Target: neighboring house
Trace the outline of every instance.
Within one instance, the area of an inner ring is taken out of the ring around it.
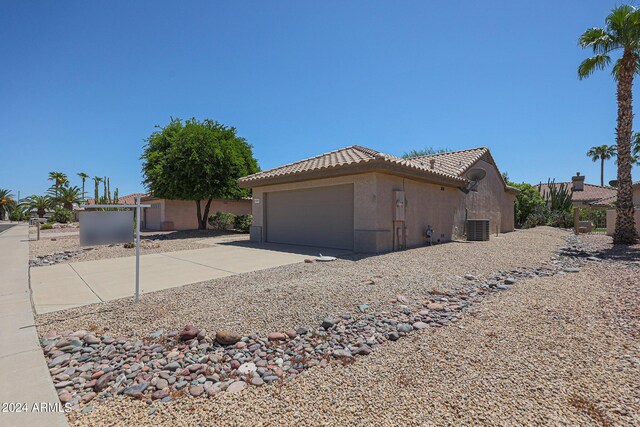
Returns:
[[[505,183],[488,149],[484,147],[407,159],[400,158],[355,145],[239,179],[240,187],[253,189],[253,224],[251,228],[251,241],[284,243],[353,250],[357,252],[375,253],[423,245],[429,241],[426,235],[427,228],[432,229],[432,242],[445,242],[464,235],[466,219],[489,219],[491,232],[508,232],[514,230],[514,201],[518,191]],[[486,172],[486,177],[478,182],[474,191],[468,191],[472,183],[468,178],[470,170],[477,174],[479,168]]]
[[[198,229],[198,225],[195,200],[173,200],[157,198],[151,196],[147,196],[142,199],[143,203],[152,205],[144,209],[142,227],[147,230],[156,230],[161,231]],[[218,211],[228,212],[237,215],[251,214],[251,198],[245,199],[214,199],[211,204],[209,214],[211,215]]]
[[[597,208],[610,207],[613,202],[615,204],[617,192],[616,188],[611,187],[594,185],[585,183],[585,176],[578,173],[572,177],[572,182],[556,182],[557,186],[564,184],[568,186],[569,189],[573,189],[572,200],[574,208]],[[538,184],[536,187],[543,197],[548,193],[548,184]]]
[[[144,193],[134,193],[128,195],[122,196],[118,198],[118,204],[135,204],[137,196],[143,198],[148,196],[148,194]],[[87,203],[88,205],[95,204],[95,200],[92,198],[87,198]]]

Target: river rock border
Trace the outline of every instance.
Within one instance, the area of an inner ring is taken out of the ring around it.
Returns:
[[[146,337],[116,337],[85,330],[46,333],[40,340],[59,400],[86,413],[92,409],[90,402],[106,400],[118,395],[152,401],[168,402],[181,396],[214,396],[221,392],[238,392],[249,386],[258,386],[292,378],[306,369],[331,363],[350,363],[357,357],[366,356],[387,341],[396,341],[417,330],[455,324],[464,312],[474,310],[474,306],[493,293],[507,290],[523,279],[577,272],[586,261],[600,261],[583,247],[577,237],[570,236],[565,247],[542,267],[498,272],[488,279],[480,279],[466,274],[467,283],[460,292],[428,295],[418,300],[399,295],[390,302],[388,311],[374,312],[366,303],[353,308],[354,312],[325,318],[317,328],[310,330],[303,328],[272,332],[266,336],[242,336],[231,331],[220,330],[209,334],[189,324],[180,331],[158,330]]]

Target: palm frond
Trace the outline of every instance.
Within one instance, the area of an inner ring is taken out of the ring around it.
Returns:
[[[604,28],[594,28],[587,29],[580,37],[578,43],[583,48],[591,48],[595,54],[606,54],[621,47],[612,36]]]
[[[578,76],[580,80],[584,79],[590,76],[594,71],[599,70],[603,70],[610,64],[611,60],[610,56],[603,54],[598,54],[594,56],[586,59],[579,65],[578,72]]]

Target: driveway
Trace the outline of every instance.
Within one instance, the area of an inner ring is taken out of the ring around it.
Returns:
[[[147,293],[237,274],[260,270],[301,262],[311,256],[324,255],[339,255],[349,253],[345,251],[288,245],[270,244],[256,244],[243,240],[237,240],[226,238],[211,238],[200,241],[212,247],[200,249],[143,255],[140,258],[140,289],[141,299]],[[129,257],[70,263],[30,269],[30,279],[33,302],[37,313],[41,314],[106,301],[133,296],[135,292],[135,256]]]

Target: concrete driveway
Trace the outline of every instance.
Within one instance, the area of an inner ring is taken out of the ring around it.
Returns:
[[[213,238],[201,240],[212,247],[200,249],[144,255],[140,256],[140,285],[141,299],[147,293],[227,276],[301,262],[305,259],[320,254],[333,256],[349,253],[345,251],[275,244],[265,244],[257,245],[247,241]],[[75,307],[132,296],[135,292],[135,257],[125,257],[30,268],[30,275],[33,303],[38,314],[62,310]]]

